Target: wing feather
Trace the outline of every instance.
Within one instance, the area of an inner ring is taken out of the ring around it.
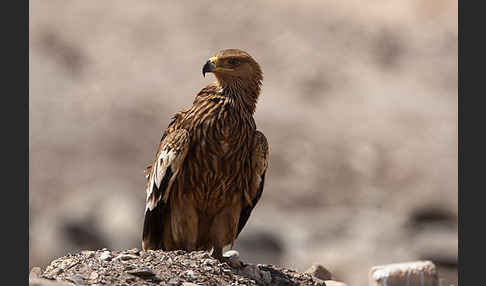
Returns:
[[[269,150],[268,143],[264,134],[259,131],[256,131],[255,136],[255,141],[252,158],[252,169],[254,172],[254,178],[250,186],[250,190],[244,194],[247,201],[250,200],[242,209],[239,220],[238,227],[237,236],[239,235],[243,228],[246,224],[249,218],[252,211],[260,199],[263,192],[264,185],[265,181],[265,176],[268,165]]]
[[[189,137],[189,133],[183,129],[172,131],[161,143],[156,158],[150,170],[146,191],[147,195],[146,204],[146,208],[152,210],[162,198],[166,202],[168,195],[170,191],[170,187],[179,171],[180,168],[188,150]]]
[[[143,232],[143,249],[158,249],[162,239],[163,223],[163,217],[167,210],[167,202],[171,189],[171,187],[181,169],[189,147],[189,133],[183,129],[178,129],[165,133],[159,147],[155,160],[151,166],[145,169],[147,178],[146,193],[146,205],[145,218]]]

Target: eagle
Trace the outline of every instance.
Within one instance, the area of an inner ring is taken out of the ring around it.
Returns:
[[[211,251],[214,258],[224,261],[222,251],[225,246],[233,244],[247,222],[252,211],[262,195],[268,163],[269,151],[267,140],[263,133],[258,131],[253,116],[260,93],[263,79],[263,73],[258,63],[245,51],[238,49],[226,49],[216,53],[205,62],[202,69],[202,74],[213,73],[217,81],[204,87],[196,96],[191,107],[180,111],[174,115],[163,134],[153,163],[145,169],[146,181],[146,204],[141,247],[145,250],[184,250],[189,251],[202,250]]]

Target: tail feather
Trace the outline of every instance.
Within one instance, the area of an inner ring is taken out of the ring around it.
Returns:
[[[143,229],[142,246],[143,250],[155,250],[163,248],[163,234],[164,224],[163,220],[164,216],[164,212],[167,211],[164,202],[160,202],[153,210],[146,209],[144,222]]]

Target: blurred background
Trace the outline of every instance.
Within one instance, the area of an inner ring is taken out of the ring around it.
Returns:
[[[317,263],[324,265],[340,280],[355,286],[367,285],[367,270],[375,265],[431,258],[438,266],[444,285],[457,284],[457,218],[458,212],[457,121],[457,1],[384,1],[287,1],[234,2],[226,1],[96,1],[30,0],[30,99],[29,242],[30,266],[46,266],[52,259],[83,249],[107,248],[111,249],[140,248],[145,198],[143,168],[152,162],[162,133],[174,112],[191,105],[195,94],[215,77],[202,77],[200,69],[209,56],[221,49],[238,48],[248,51],[261,65],[265,75],[263,89],[255,116],[258,128],[265,133],[270,145],[270,162],[264,193],[235,246],[244,261],[282,265],[302,271]]]

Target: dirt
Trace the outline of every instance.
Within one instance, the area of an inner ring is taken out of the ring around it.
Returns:
[[[316,278],[307,273],[300,273],[293,270],[272,265],[258,264],[259,265],[245,264],[238,268],[232,268],[226,263],[221,263],[217,260],[212,258],[207,252],[199,251],[194,252],[176,251],[143,251],[135,248],[130,250],[116,251],[111,251],[104,249],[93,251],[82,251],[78,253],[66,255],[51,262],[39,278],[69,282],[78,285],[180,285],[188,286],[195,285],[325,285],[323,281]]]

